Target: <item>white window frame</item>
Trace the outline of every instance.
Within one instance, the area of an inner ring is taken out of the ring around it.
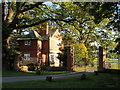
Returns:
[[[31,41],[29,40],[25,40],[24,43],[26,45],[31,45]]]
[[[50,56],[50,62],[53,63],[54,63],[55,57],[52,53]]]
[[[29,61],[30,59],[30,53],[24,53],[24,61]]]
[[[60,42],[56,42],[56,46],[59,47],[60,47]]]

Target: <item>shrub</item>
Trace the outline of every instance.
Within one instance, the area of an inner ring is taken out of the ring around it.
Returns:
[[[25,65],[28,66],[28,71],[35,71],[36,67],[36,65],[32,63]]]

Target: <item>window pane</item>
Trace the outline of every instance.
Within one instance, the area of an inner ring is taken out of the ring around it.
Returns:
[[[50,55],[50,63],[53,64],[54,64],[54,55]]]
[[[24,40],[25,45],[31,45],[31,41],[30,40],[26,40],[25,42]]]
[[[30,60],[30,54],[24,54],[24,60]]]

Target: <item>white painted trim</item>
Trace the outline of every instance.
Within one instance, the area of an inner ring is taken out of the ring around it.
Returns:
[[[58,54],[49,54],[50,61],[53,61],[51,59],[51,55],[55,56],[53,57],[54,59],[54,66],[60,67],[59,66],[60,60],[56,57],[58,57]]]
[[[53,53],[51,52],[56,53],[60,53],[62,51],[54,51],[50,50],[50,53]]]
[[[58,40],[51,38],[50,39],[60,43],[62,42],[62,40]]]

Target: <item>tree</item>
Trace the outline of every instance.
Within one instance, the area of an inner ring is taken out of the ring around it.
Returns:
[[[115,36],[118,36],[118,37],[114,37],[115,39],[112,41],[114,42],[116,38],[116,43],[117,42],[119,42],[119,43],[116,47],[114,51],[116,51],[119,55],[120,53],[119,54],[120,50],[119,48],[120,44],[119,39],[119,32],[120,23],[119,25],[120,21],[119,14],[120,14],[119,9],[120,11],[120,3],[118,2],[106,2],[108,3],[104,2],[106,3],[101,2],[97,3],[92,3],[93,7],[93,8],[90,9],[90,14],[94,16],[95,17],[94,21],[98,24],[104,19],[106,18],[110,20],[106,25],[106,26],[109,30],[107,31],[112,31],[116,32],[117,35],[118,33],[118,35]],[[112,45],[111,41],[110,42]],[[108,44],[109,46],[109,43]]]
[[[49,9],[46,8],[49,7],[42,2],[2,2],[2,9],[3,7],[2,12],[2,42],[3,46],[2,44],[3,50],[2,48],[3,56],[3,61],[10,62],[8,61],[10,57],[8,56],[11,56],[10,49],[11,51],[11,47],[9,45],[11,36],[10,36],[13,30],[16,30],[18,34],[19,33],[20,33],[22,29],[29,28],[29,27],[33,27],[40,24],[45,22],[49,20],[54,21],[61,20],[59,21],[69,22],[73,20],[73,19],[66,20],[63,18],[54,17],[54,15],[53,11],[52,13]],[[56,10],[55,8],[54,11]],[[52,14],[53,16],[51,16]]]
[[[80,43],[76,43],[75,48],[75,55],[74,53],[75,57],[74,55],[75,64],[80,65],[80,64],[83,65],[81,64],[85,65],[89,64],[88,56],[88,52],[86,47],[82,41]]]
[[[116,36],[119,36],[117,31],[115,31],[119,29],[115,26],[118,26],[118,21],[116,25],[114,25],[114,24],[116,20],[115,9],[117,7],[117,3],[119,2],[65,2],[61,3],[57,3],[60,5],[60,9],[56,11],[56,14],[54,14],[58,17],[61,13],[59,12],[65,12],[65,14],[62,13],[63,17],[68,18],[73,18],[77,20],[70,22],[66,23],[62,22],[57,22],[60,27],[64,28],[63,31],[67,29],[69,31],[69,35],[73,37],[76,41],[80,43],[80,41],[82,41],[87,49],[89,54],[89,57],[92,58],[94,58],[95,51],[97,51],[94,49],[97,49],[95,45],[94,47],[96,48],[90,48],[94,46],[90,44],[97,42],[97,44],[101,46],[105,49],[110,50],[116,47],[113,47],[113,45],[117,45],[114,42],[116,38],[119,38]],[[80,53],[79,51],[77,52],[78,47],[76,46],[77,47],[76,51],[76,55],[80,56],[79,55]],[[70,41],[66,39],[68,42]],[[90,57],[90,56],[94,56],[92,57]],[[67,43],[66,41],[65,43]]]
[[[18,32],[22,31],[19,29],[23,29],[35,26],[40,24],[49,20],[55,21],[59,20],[57,21],[70,22],[74,20],[72,19],[65,19],[65,17],[63,17],[61,18],[62,15],[59,15],[59,18],[58,18],[56,13],[54,12],[58,12],[56,11],[60,9],[51,9],[54,11],[52,11],[47,7],[50,7],[46,5],[42,2],[30,2],[32,3],[28,2],[2,2],[2,24],[3,30],[2,28],[3,34],[2,33],[3,41],[3,46],[8,44],[6,43],[8,42],[6,42],[8,38],[13,30],[17,30]]]
[[[93,49],[89,49],[93,46],[90,44],[96,42],[105,49],[109,50],[114,48],[116,48],[112,46],[116,44],[114,42],[117,37],[115,36],[118,36],[118,32],[114,30],[116,28],[111,25],[110,27],[109,24],[115,20],[115,16],[114,15],[115,9],[117,2],[100,2],[88,3],[78,2],[75,2],[71,3],[62,3],[63,7],[65,7],[66,10],[68,10],[70,11],[65,13],[70,17],[68,18],[76,18],[76,21],[74,21],[68,24],[64,23],[61,22],[62,26],[62,28],[65,28],[69,30],[74,38],[78,41],[78,42],[83,41],[83,42],[87,48],[90,55],[88,56],[90,57],[92,53],[94,55],[95,53],[95,49],[97,49],[97,48]],[[76,52],[76,56],[78,52],[78,57],[80,53],[79,51]],[[69,4],[69,6],[66,5]],[[71,8],[71,10],[68,9]],[[77,46],[77,48],[76,51],[78,48]],[[94,58],[94,56],[92,57]],[[77,11],[78,10],[80,11]]]
[[[88,53],[92,51],[88,48],[90,48],[92,43],[96,42],[105,47],[115,40],[110,40],[111,37],[114,38],[110,32],[110,30],[113,31],[113,25],[115,30],[115,25],[119,25],[118,23],[114,25],[115,20],[114,11],[115,11],[114,8],[115,8],[117,4],[116,3],[118,2],[54,2],[50,5],[46,5],[45,3],[41,2],[3,2],[2,5],[3,9],[2,10],[2,22],[3,22],[2,26],[3,32],[2,36],[3,46],[3,57],[6,57],[6,54],[9,50],[8,46],[9,44],[9,38],[12,31],[15,30],[19,33],[21,32],[21,29],[23,29],[31,27],[34,29],[36,28],[36,25],[39,29],[39,24],[41,24],[49,20],[49,21],[53,21],[61,27],[64,28],[63,31],[67,29],[70,33],[68,34],[66,34],[66,36],[70,36],[68,39],[70,38],[70,40],[68,40],[65,38],[67,42],[66,43],[72,44],[70,43],[69,43],[71,39],[76,42],[80,44],[80,40],[84,44],[88,51]],[[111,42],[107,43],[105,43],[109,41]],[[109,38],[107,37],[109,34]],[[104,31],[106,30],[107,32]],[[112,30],[111,28],[112,26]],[[99,38],[99,42],[98,40]]]
[[[13,52],[10,51],[14,51],[11,49],[13,49],[10,44],[11,40],[12,36],[11,38],[12,31],[16,29],[16,30],[19,34],[20,30],[20,29],[29,27],[39,23],[47,20],[47,19],[36,21],[38,22],[32,23],[27,23],[32,19],[27,19],[28,17],[30,18],[30,16],[29,16],[25,18],[25,17],[29,12],[31,10],[36,8],[34,7],[39,7],[37,6],[42,5],[42,2],[32,4],[25,2],[2,2],[2,9],[3,7],[2,12],[2,42],[3,46],[2,44],[3,50],[2,48],[3,52],[3,63],[6,62],[9,64],[10,60],[10,58]],[[8,66],[7,64],[6,66]]]
[[[71,52],[69,52],[69,48],[70,50],[72,46],[73,47],[76,42],[76,41],[72,36],[71,32],[67,29],[66,29],[61,33],[62,35],[62,39],[63,39],[60,50],[61,50],[61,53],[58,53],[58,59],[61,61],[59,62],[64,64],[62,65],[65,67],[67,67],[67,59]],[[63,46],[64,46],[64,47],[63,48]]]

